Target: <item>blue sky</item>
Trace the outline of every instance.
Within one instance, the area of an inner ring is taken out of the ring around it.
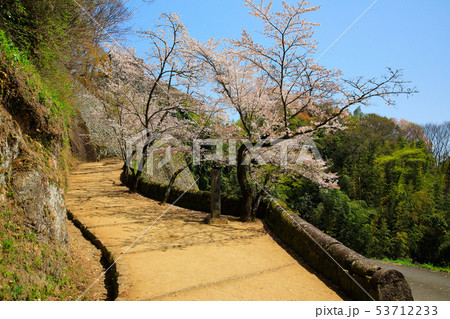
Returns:
[[[374,77],[384,74],[387,66],[396,69],[403,69],[405,80],[409,80],[420,92],[410,97],[400,97],[396,99],[397,107],[387,106],[380,101],[374,100],[371,106],[362,110],[368,113],[376,113],[389,117],[402,118],[420,124],[432,122],[437,123],[450,120],[450,33],[450,0],[380,0],[325,54],[321,57],[320,62],[323,66],[342,70],[346,78],[352,78],[357,76]],[[211,37],[218,38],[239,37],[243,27],[252,32],[261,28],[258,20],[248,14],[248,10],[244,5],[242,0],[155,0],[149,5],[140,0],[131,0],[130,5],[137,9],[131,25],[136,29],[143,30],[150,29],[155,24],[159,14],[165,12],[177,12],[193,37],[203,42]],[[315,37],[318,42],[317,56],[324,52],[375,0],[311,0],[311,5],[320,5],[321,9],[306,16],[308,20],[320,24],[315,30]],[[139,51],[144,51],[147,45],[145,41],[131,36],[128,43]],[[274,8],[280,7],[282,1],[274,0]]]

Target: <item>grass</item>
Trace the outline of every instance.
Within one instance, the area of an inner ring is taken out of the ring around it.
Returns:
[[[413,267],[420,268],[424,268],[429,269],[433,271],[438,271],[450,273],[450,267],[441,267],[430,264],[424,264],[414,263],[409,261],[403,260],[397,260],[399,259],[394,260],[386,258],[380,260],[383,261],[399,264]]]
[[[58,88],[50,87],[45,81],[46,79],[42,78],[37,69],[30,61],[26,52],[21,52],[8,37],[3,30],[0,30],[0,47],[8,63],[25,76],[25,81],[30,90],[33,92],[39,102],[50,110],[50,118],[57,120],[62,119],[65,125],[67,125],[69,119],[74,113],[72,105],[63,99],[68,95],[68,84],[63,82],[68,82],[64,75],[60,75],[56,70],[52,77],[57,78],[61,78],[57,84]]]
[[[41,243],[36,237],[35,233],[22,224],[22,220],[14,213],[14,209],[5,209],[0,206],[0,300],[59,300],[74,299],[79,293],[73,279],[84,275],[74,269],[72,261],[66,257],[68,252],[54,242]]]

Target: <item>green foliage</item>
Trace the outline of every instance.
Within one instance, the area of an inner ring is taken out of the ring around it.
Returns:
[[[61,79],[62,73],[56,71],[52,74],[46,77],[42,77],[35,65],[31,63],[26,54],[18,48],[6,34],[3,30],[0,30],[0,44],[1,50],[9,64],[14,67],[15,71],[25,77],[25,82],[28,87],[37,98],[40,103],[49,109],[54,121],[61,119],[67,124],[68,120],[74,114],[71,103],[66,98],[71,94],[67,92],[70,87],[67,73],[64,75],[65,79]],[[56,76],[57,73],[61,76]]]
[[[320,192],[318,185],[306,178],[299,176],[289,176],[283,175],[279,178],[277,190],[277,197],[281,199],[284,202],[289,203],[289,207],[298,212],[304,218],[308,220],[312,218],[315,208],[321,201]]]
[[[373,229],[371,222],[372,219],[376,213],[373,209],[368,208],[366,203],[363,201],[354,201],[350,203],[350,210],[344,221],[342,229],[339,232],[339,237],[345,245],[363,254],[368,254],[368,245],[372,237]]]
[[[65,256],[68,252],[54,243],[44,244],[36,240],[36,236],[34,232],[24,227],[19,227],[21,221],[19,214],[14,214],[12,210],[0,207],[0,300],[31,300],[64,299],[70,296],[76,296],[76,292],[70,284],[72,273],[71,265],[66,265],[67,269],[63,269],[63,265],[68,262]]]
[[[340,190],[320,191],[320,197],[317,189],[306,187],[304,181],[298,182],[290,177],[283,177],[278,197],[285,201],[304,218],[353,249],[370,257],[409,260],[414,262],[448,266],[450,259],[450,238],[448,230],[449,216],[448,175],[448,162],[438,165],[426,147],[424,142],[419,140],[410,141],[403,134],[401,129],[391,120],[374,114],[365,115],[359,112],[347,120],[348,129],[332,134],[319,133],[317,144],[323,157],[331,162],[331,169],[340,176],[339,181]]]
[[[5,240],[7,239],[3,240],[2,244],[2,248],[3,252],[7,253],[11,253],[12,252],[14,248],[14,244],[13,244],[12,240]]]
[[[194,179],[197,180],[197,184],[200,190],[205,191],[210,191],[211,183],[211,171],[215,163],[203,161],[196,165],[190,165],[190,169],[194,176]],[[234,195],[240,195],[240,190],[239,185],[237,179],[236,167],[226,166],[221,169],[221,192],[225,194]]]
[[[13,39],[16,44],[22,51],[31,52],[36,63],[43,66],[54,67],[56,61],[62,58],[68,58],[64,55],[67,51],[71,40],[68,36],[70,19],[73,19],[76,12],[75,3],[66,2],[59,0],[40,1],[18,0],[4,0],[1,6],[0,23],[2,27]],[[72,14],[69,10],[73,10]]]
[[[312,217],[313,224],[321,225],[321,226],[330,236],[339,238],[339,234],[344,225],[344,221],[350,213],[350,201],[347,195],[338,190],[331,190],[327,192],[321,192],[321,202],[315,211],[315,216]]]
[[[1,216],[2,214],[3,216],[8,218],[9,217],[10,217],[12,213],[10,212],[12,211],[6,210],[5,210],[1,212]]]
[[[71,86],[71,75],[67,68],[67,58],[74,56],[66,53],[76,49],[66,45],[69,38],[62,32],[72,27],[62,21],[64,17],[50,8],[57,3],[62,4],[70,2],[59,0],[42,1],[14,0],[5,0],[0,3],[0,95],[5,108],[21,124],[21,119],[30,119],[39,123],[30,126],[30,131],[26,132],[27,126],[25,121],[23,135],[24,141],[31,151],[27,152],[25,145],[21,146],[21,153],[35,170],[41,170],[48,180],[63,184],[67,167],[65,158],[70,150],[68,131],[70,120],[74,113],[70,98],[73,94]],[[28,227],[23,215],[14,205],[0,208],[0,300],[30,300],[63,299],[76,296],[79,289],[69,283],[78,282],[77,272],[81,272],[80,267],[66,258],[67,252],[66,248],[45,233],[37,234]],[[16,197],[13,191],[6,187],[6,203],[14,203]],[[57,156],[57,172],[51,167],[49,159]],[[10,136],[14,141],[18,137]]]
[[[56,0],[37,1],[33,0],[1,0],[0,5],[0,29],[4,30],[22,52],[26,52],[41,73],[48,81],[61,86],[63,83],[67,84],[66,70],[85,80],[95,73],[99,62],[107,57],[100,45],[101,41],[107,39],[109,34],[119,36],[127,32],[120,24],[130,18],[131,12],[126,8],[124,0],[106,0],[98,1],[80,0],[76,1]],[[84,8],[82,10],[78,4]]]
[[[339,190],[320,191],[321,201],[310,218],[313,224],[317,225],[329,235],[338,239],[347,246],[363,254],[367,253],[369,243],[372,237],[372,230],[371,220],[375,213],[372,209],[369,209],[364,201],[351,201],[346,194]]]

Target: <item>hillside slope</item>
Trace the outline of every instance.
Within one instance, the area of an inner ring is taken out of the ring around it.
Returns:
[[[66,224],[65,191],[67,174],[69,169],[70,149],[68,134],[73,111],[67,102],[58,100],[55,94],[44,82],[26,56],[16,48],[3,32],[0,32],[0,300],[51,300],[74,299],[84,290],[87,280],[81,265],[72,256]]]

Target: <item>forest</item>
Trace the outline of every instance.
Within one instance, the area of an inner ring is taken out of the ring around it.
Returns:
[[[106,155],[120,157],[124,162],[123,172],[131,175],[136,186],[140,178],[148,172],[151,151],[161,146],[161,140],[184,158],[185,164],[172,172],[174,181],[181,171],[189,169],[201,190],[210,190],[211,169],[220,167],[222,176],[222,192],[242,197],[241,222],[252,222],[262,197],[278,198],[304,219],[366,257],[397,260],[446,267],[450,266],[449,206],[450,166],[449,153],[450,121],[420,125],[401,119],[391,119],[366,112],[366,107],[373,99],[395,106],[395,97],[414,95],[417,91],[413,84],[404,79],[401,70],[387,68],[379,77],[348,79],[338,70],[328,69],[315,61],[316,45],[313,35],[315,24],[307,20],[308,13],[320,9],[302,1],[295,5],[283,3],[282,11],[274,13],[269,2],[244,1],[251,14],[261,22],[262,43],[244,30],[240,39],[211,39],[204,44],[191,37],[178,15],[165,13],[153,28],[137,33],[148,45],[148,52],[140,56],[122,41],[132,31],[124,26],[133,14],[122,0],[76,1],[54,0],[45,1],[7,0],[0,3],[0,43],[2,54],[0,85],[2,100],[12,106],[12,113],[24,112],[11,90],[14,85],[8,81],[8,68],[16,68],[26,75],[26,84],[40,103],[48,108],[47,122],[55,127],[48,132],[31,135],[51,154],[71,147],[69,133],[80,114],[73,97],[80,86],[101,102],[101,107],[93,110],[100,134],[107,125],[108,142],[117,145],[117,153]],[[203,156],[219,150],[233,161],[218,160],[195,163],[192,150],[196,140],[227,141],[201,147]],[[141,133],[146,143],[130,148],[128,142]],[[63,176],[69,172],[65,157],[59,166]],[[60,133],[61,147],[51,145]],[[97,149],[108,146],[96,145]]]
[[[449,239],[448,235],[449,207],[448,191],[449,185],[449,165],[448,154],[443,156],[448,149],[449,122],[438,125],[428,125],[421,127],[413,123],[392,120],[373,114],[365,114],[358,111],[348,119],[348,129],[332,135],[318,135],[316,140],[322,155],[332,163],[330,169],[339,175],[339,190],[323,191],[307,180],[290,176],[285,177],[277,193],[303,217],[315,225],[357,251],[369,257],[395,259],[439,265],[448,265],[449,257]]]

